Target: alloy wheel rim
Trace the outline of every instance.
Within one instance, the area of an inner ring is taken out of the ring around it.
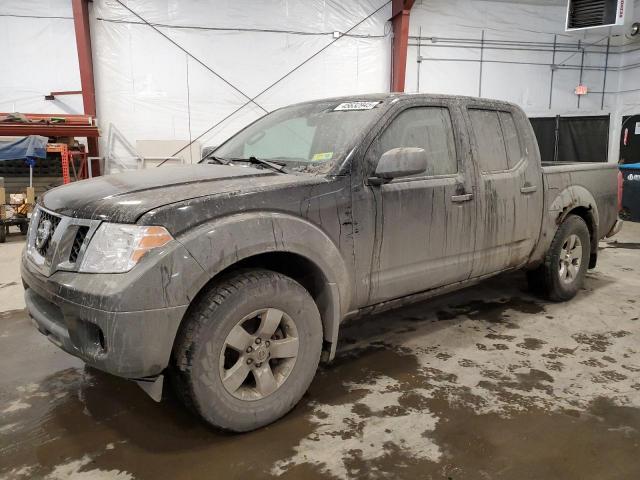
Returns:
[[[235,398],[250,401],[263,399],[278,390],[289,376],[295,364],[299,351],[299,341],[297,329],[294,320],[281,310],[271,307],[255,311],[238,321],[226,337],[220,356],[220,377],[225,390]]]
[[[564,241],[559,258],[559,276],[561,281],[566,284],[572,283],[577,279],[580,269],[582,261],[583,248],[580,239],[577,235],[573,234]]]

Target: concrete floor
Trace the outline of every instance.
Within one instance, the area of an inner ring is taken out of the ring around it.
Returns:
[[[181,408],[173,396],[156,405],[134,384],[91,369],[54,347],[32,327],[24,312],[18,266],[23,237],[12,237],[10,243],[0,245],[0,348],[3,370],[0,379],[0,478],[93,479],[310,478],[507,479],[640,479],[640,224],[627,224],[615,242],[601,243],[600,265],[589,274],[584,290],[569,304],[549,304],[527,294],[522,273],[503,276],[471,289],[438,300],[351,323],[342,333],[337,362],[321,370],[301,404],[277,424],[246,435],[229,435],[210,430]]]

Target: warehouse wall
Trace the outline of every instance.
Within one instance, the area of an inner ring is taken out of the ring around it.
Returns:
[[[54,101],[45,101],[43,96],[52,91],[79,90],[80,86],[73,20],[70,0],[32,0],[10,1],[0,1],[0,51],[2,55],[0,71],[0,112],[51,113],[82,113],[82,96],[63,96]]]
[[[202,136],[199,141],[203,146],[217,144],[244,125],[269,111],[284,105],[313,98],[388,90],[390,73],[390,7],[385,0],[363,0],[356,2],[293,0],[271,2],[202,0],[198,2],[139,0],[126,2],[131,12],[115,0],[95,0],[93,4],[92,30],[98,109],[103,124],[113,122],[131,141],[161,139],[192,140]],[[371,14],[370,18],[283,80],[278,80],[334,40],[334,32],[345,32]],[[232,113],[256,95],[260,96],[236,113]],[[233,115],[217,127],[207,130],[229,115]]]
[[[407,92],[435,92],[481,96],[511,101],[521,105],[530,116],[591,115],[612,114],[609,159],[617,162],[621,115],[634,111],[638,113],[638,89],[640,85],[639,69],[619,70],[622,66],[638,63],[638,52],[627,52],[640,47],[640,42],[621,37],[612,37],[607,59],[607,32],[589,33],[565,33],[566,0],[554,0],[531,2],[516,2],[465,0],[418,0],[413,8],[410,27],[411,43],[407,64]],[[581,82],[589,88],[590,93],[578,99],[573,90]],[[636,17],[640,12],[640,1],[636,1]],[[624,94],[618,94],[622,90],[634,90]],[[551,64],[560,66],[552,71]],[[581,47],[586,51],[583,59]],[[605,62],[607,67],[605,84]]]
[[[109,124],[113,122],[133,145],[139,140],[198,140],[199,145],[214,145],[267,110],[310,98],[389,90],[390,7],[385,0],[362,0],[344,3],[337,0],[282,0],[274,2],[203,0],[188,3],[175,0],[94,0],[90,8],[99,119],[103,130],[103,153]],[[640,72],[638,68],[618,69],[640,64],[640,43],[614,36],[610,50],[603,106],[602,99],[607,32],[586,35],[564,33],[565,0],[505,1],[458,0],[417,0],[411,15],[411,42],[407,64],[407,91],[467,94],[506,99],[522,105],[530,116],[613,114],[609,160],[616,161],[621,114],[640,113]],[[60,97],[55,101],[44,101],[44,95],[53,90],[75,90],[80,88],[70,0],[26,0],[0,2],[0,40],[3,46],[3,73],[0,77],[0,111],[82,113],[81,96]],[[214,129],[209,129],[334,39],[333,32],[343,32],[373,13],[372,17],[255,99],[260,106],[248,104]],[[581,47],[585,45],[583,80],[591,92],[578,101],[573,90],[580,80]],[[555,62],[552,57],[554,36],[558,45]],[[636,0],[636,17],[640,17],[640,0]],[[553,72],[553,84],[551,63],[563,65]],[[484,30],[485,47],[480,49]],[[480,77],[480,54],[483,59]]]

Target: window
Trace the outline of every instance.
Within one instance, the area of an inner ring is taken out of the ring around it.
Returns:
[[[469,112],[477,147],[477,161],[480,167],[481,171],[485,173],[490,172],[503,171],[509,169],[505,144],[498,116],[498,112],[490,110],[470,109]]]
[[[283,149],[283,145],[288,146],[286,152],[289,157],[308,160],[316,131],[317,126],[308,126],[305,118],[297,117],[299,118],[291,118],[276,124],[264,130],[256,132],[253,137],[249,137],[244,145],[242,157],[247,158],[254,156],[261,158],[272,159],[277,157],[282,154]]]
[[[520,142],[519,140],[517,127],[511,113],[505,112],[498,112],[502,129],[505,146],[506,146],[508,165],[510,169],[516,166],[522,158],[522,152]]]
[[[380,154],[384,153],[391,149],[403,147],[416,147],[424,149],[428,156],[427,169],[423,175],[430,176],[452,174],[458,171],[453,129],[449,109],[441,107],[414,107],[401,112],[392,122],[383,133],[380,138]]]
[[[542,162],[550,162],[556,160],[557,144],[556,117],[541,117],[539,118],[530,118],[531,123],[536,137]]]
[[[333,100],[312,102],[286,107],[269,113],[233,136],[212,152],[217,158],[233,160],[248,159],[253,156],[260,159],[271,160],[284,164],[293,171],[313,173],[325,173],[344,160],[362,134],[368,131],[371,125],[378,120],[380,113],[379,102],[364,102],[370,107],[351,109],[338,109],[340,102]]]

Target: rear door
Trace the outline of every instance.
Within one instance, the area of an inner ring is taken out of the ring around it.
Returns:
[[[484,104],[471,102],[466,111],[466,117],[469,127],[473,158],[478,170],[478,227],[476,231],[476,253],[471,277],[477,277],[521,265],[527,260],[539,237],[542,218],[543,193],[542,176],[537,147],[530,124],[522,111],[506,104],[499,109],[489,108]]]
[[[473,171],[469,171],[467,136],[458,134],[465,129],[459,107],[448,99],[421,99],[408,102],[394,113],[368,148],[365,155],[364,190],[354,189],[354,219],[359,226],[372,225],[373,234],[365,238],[361,236],[356,244],[359,282],[358,289],[360,304],[369,305],[448,284],[468,278],[472,268],[476,223],[476,204],[473,194]],[[413,176],[395,179],[381,185],[369,184],[367,177],[372,176],[379,159],[384,152],[399,147],[415,147],[424,148],[429,158],[427,171]]]

